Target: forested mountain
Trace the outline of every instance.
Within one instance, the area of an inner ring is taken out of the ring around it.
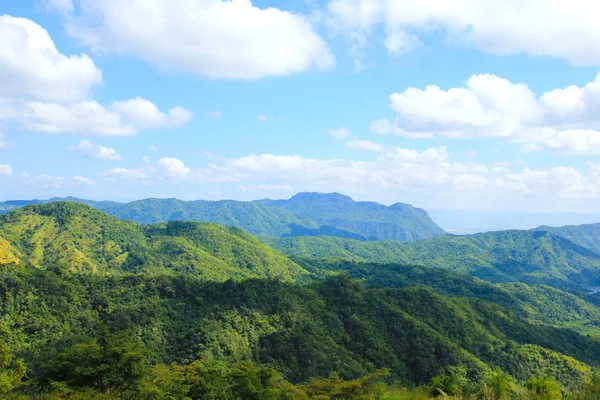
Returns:
[[[422,240],[406,244],[388,241],[363,242],[354,240],[330,237],[303,237],[280,239],[265,239],[267,243],[288,254],[300,257],[319,258],[338,257],[358,261],[404,263],[412,263],[464,272],[494,282],[522,281],[528,283],[543,283],[562,288],[583,287],[600,283],[600,255],[553,234],[541,231],[500,231],[464,236],[443,235],[430,239]]]
[[[535,229],[538,231],[545,231],[553,233],[553,234],[567,239],[583,247],[585,247],[593,251],[600,253],[600,223],[593,224],[571,225],[557,227],[545,226],[541,226]]]
[[[432,221],[426,211],[407,204],[397,203],[390,206],[386,206],[375,202],[356,202],[349,197],[338,193],[299,193],[287,200],[259,200],[260,203],[278,207],[314,221],[321,225],[326,225],[356,233],[370,240],[392,240],[406,242],[432,237],[446,233]]]
[[[83,204],[64,202],[58,202],[21,208],[0,217],[0,260],[29,264],[38,267],[55,269],[69,273],[94,273],[111,274],[153,269],[167,269],[171,271],[202,275],[205,279],[221,281],[231,278],[280,278],[289,280],[298,278],[307,272],[283,255],[273,250],[242,230],[213,224],[184,221],[174,221],[164,224],[144,226],[128,221],[123,221]]]
[[[476,272],[473,266],[485,262],[494,267],[513,265],[517,273],[548,274],[559,281],[567,270],[547,264],[564,262],[580,274],[577,263],[593,262],[595,253],[546,232],[517,231],[470,237],[468,243],[453,242],[461,237],[442,236],[409,244],[312,237],[300,238],[307,243],[320,243],[320,251],[332,256],[347,244],[360,248],[381,251],[380,258],[429,256],[420,260],[447,260],[449,269],[398,264],[360,263],[338,259],[288,258],[240,229],[189,221],[142,225],[118,219],[84,204],[59,202],[25,206],[0,217],[0,394],[1,398],[156,399],[423,399],[443,393],[481,399],[530,398],[542,388],[553,388],[551,400],[562,392],[583,400],[599,393],[600,381],[593,372],[600,366],[600,310],[588,296],[580,297],[550,287],[517,283],[494,284],[456,271]],[[458,256],[461,251],[474,253],[471,265]]]
[[[0,214],[30,204],[40,204],[58,201],[82,202],[119,218],[145,224],[182,220],[209,222],[241,228],[254,235],[262,237],[325,236],[332,236],[362,240],[387,239],[407,242],[444,233],[428,216],[425,211],[405,204],[398,203],[389,207],[377,203],[363,202],[355,202],[348,197],[337,194],[323,194],[306,193],[297,195],[288,200],[276,201],[266,200],[247,202],[229,200],[215,201],[185,201],[174,199],[147,199],[124,203],[108,201],[94,201],[69,197],[61,199],[56,198],[47,200],[19,200],[0,203]]]

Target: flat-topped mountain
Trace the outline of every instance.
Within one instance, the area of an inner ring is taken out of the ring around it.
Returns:
[[[331,226],[361,235],[369,240],[392,240],[406,242],[433,237],[446,233],[432,221],[426,211],[407,204],[399,203],[387,206],[375,202],[355,201],[350,197],[337,193],[299,193],[287,200],[273,200],[265,199],[258,202],[283,209],[305,218],[312,220],[321,225]]]

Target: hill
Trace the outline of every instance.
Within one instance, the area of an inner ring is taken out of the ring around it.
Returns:
[[[502,282],[519,281],[527,283],[542,283],[561,288],[582,288],[600,282],[600,255],[560,237],[547,232],[529,231],[500,231],[464,236],[443,235],[406,244],[388,241],[363,242],[354,240],[330,237],[302,237],[265,240],[271,246],[288,254],[299,257],[318,258],[338,257],[355,261],[386,262],[408,264],[417,264],[439,268],[445,268],[470,274],[492,282]]]
[[[356,202],[349,197],[338,193],[325,194],[321,193],[299,193],[287,200],[260,200],[259,203],[277,207],[314,221],[321,225],[331,226],[358,234],[370,240],[391,240],[403,242],[409,242],[432,237],[446,233],[432,221],[426,211],[407,204],[399,203],[387,206],[374,202]]]
[[[173,272],[186,272],[212,280],[220,281],[232,278],[269,278],[296,279],[307,274],[304,270],[282,254],[275,251],[244,231],[213,224],[181,221],[174,221],[164,224],[144,226],[128,221],[123,221],[83,204],[63,202],[26,206],[0,217],[0,260],[29,264],[42,268],[52,268],[67,273],[109,274],[154,269],[166,269]]]
[[[218,201],[184,201],[176,199],[157,199],[153,198],[124,203],[108,201],[94,201],[70,197],[65,198],[55,198],[47,200],[17,201],[10,201],[2,203],[6,211],[31,204],[42,204],[59,201],[66,201],[86,204],[123,220],[130,220],[138,223],[147,224],[166,222],[175,220],[207,222],[240,228],[254,235],[260,236],[279,237],[292,234],[296,227],[302,227],[307,230],[319,228],[319,225],[312,221],[297,216],[284,210],[256,203],[226,200]]]
[[[522,382],[533,377],[550,374],[566,387],[579,388],[591,374],[600,357],[600,341],[571,330],[533,324],[504,307],[482,299],[463,297],[449,298],[423,287],[393,288],[367,288],[344,276],[305,286],[269,280],[253,280],[220,283],[201,281],[189,275],[171,275],[127,274],[110,277],[74,274],[66,276],[37,268],[0,265],[0,284],[7,289],[0,293],[4,317],[0,330],[15,357],[21,357],[30,369],[29,379],[39,384],[29,386],[29,391],[47,387],[48,381],[63,382],[64,387],[85,387],[96,379],[103,383],[93,389],[110,387],[111,371],[127,371],[133,361],[138,368],[133,377],[145,371],[140,364],[154,362],[154,374],[168,372],[167,364],[196,365],[198,378],[213,382],[222,372],[225,365],[246,360],[276,367],[290,382],[300,383],[335,372],[343,379],[353,379],[382,368],[390,368],[394,379],[411,384],[427,384],[433,376],[463,369],[466,377],[479,384],[497,367]],[[136,382],[130,374],[122,372],[117,382]],[[220,369],[211,372],[215,361]],[[148,384],[162,378],[150,377]],[[124,351],[124,359],[114,358]]]
[[[70,197],[45,200],[17,200],[0,203],[0,214],[27,205],[61,201],[82,202],[119,218],[145,224],[165,222],[176,220],[188,220],[213,223],[241,228],[254,235],[262,237],[329,236],[366,240],[386,239],[407,242],[444,233],[429,217],[425,211],[406,204],[398,203],[389,207],[373,202],[354,202],[351,198],[337,194],[300,193],[288,200],[264,200],[249,202],[228,200],[214,201],[184,201],[176,199],[146,199],[125,203],[106,201],[94,201]]]
[[[549,287],[510,283],[496,285],[452,270],[411,265],[360,263],[341,260],[289,259],[240,229],[188,221],[143,225],[121,220],[81,203],[60,202],[25,206],[0,217],[0,377],[16,388],[27,369],[27,384],[18,389],[27,396],[55,396],[42,398],[121,398],[142,399],[169,398],[321,398],[314,391],[327,390],[339,398],[339,386],[355,389],[389,367],[391,381],[416,386],[456,378],[464,390],[486,390],[485,384],[501,369],[516,389],[527,380],[550,375],[567,390],[580,390],[593,375],[593,369],[600,366],[600,309],[578,297]],[[470,238],[472,243],[500,257],[500,242],[519,252],[531,244],[515,231],[510,236]],[[406,244],[391,242],[363,242],[349,239],[309,237],[301,239],[375,246],[393,243],[409,257],[420,252],[422,244],[454,236],[442,237]],[[547,232],[527,232],[532,240],[542,240],[541,252],[556,238]],[[296,395],[269,394],[252,395],[264,385],[273,385]],[[573,262],[578,246],[544,256],[552,261],[555,254]],[[445,252],[438,249],[436,260],[453,253],[443,240]],[[0,394],[8,393],[4,382]],[[571,243],[558,237],[556,243]],[[529,256],[537,263],[535,250]],[[354,380],[342,386],[341,379]]]
[[[594,224],[573,225],[561,226],[562,227],[541,226],[535,229],[537,231],[546,231],[569,240],[576,244],[596,252],[600,253],[600,223],[596,223]]]

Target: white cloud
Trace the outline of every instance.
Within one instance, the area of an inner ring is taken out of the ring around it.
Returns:
[[[369,151],[374,152],[380,152],[384,149],[383,145],[367,140],[353,140],[345,143],[346,146],[352,149],[359,150]]]
[[[58,188],[63,187],[67,180],[66,178],[45,174],[34,176],[27,173],[21,173],[21,183],[28,186],[34,186],[44,188]]]
[[[46,101],[76,101],[86,98],[89,94],[92,87],[102,83],[102,73],[88,56],[84,54],[76,56],[66,56],[58,52],[47,31],[31,20],[4,15],[0,17],[0,74],[1,98],[36,99]]]
[[[215,0],[179,0],[175,9],[169,0],[155,0],[150,3],[144,0],[136,0],[124,2],[117,0],[78,0],[79,13],[67,15],[68,32],[97,51],[125,53],[133,55],[168,70],[195,73],[215,78],[257,79],[268,76],[285,75],[303,71],[313,67],[325,70],[336,63],[324,40],[316,33],[308,19],[301,15],[280,10],[274,7],[263,9],[253,6],[250,0],[231,1]]]
[[[0,164],[0,176],[11,176],[12,174],[12,168],[10,164]]]
[[[384,43],[390,52],[401,52],[411,48],[406,43],[417,42],[419,34],[430,34],[440,31],[452,40],[462,42],[483,52],[498,55],[507,55],[523,53],[533,56],[547,56],[564,59],[575,65],[582,66],[600,65],[600,28],[595,18],[600,10],[600,6],[589,0],[575,0],[568,2],[561,0],[503,0],[465,0],[425,2],[421,0],[330,0],[328,7],[328,24],[337,31],[349,36],[353,34],[367,36],[377,30],[376,26],[383,25],[387,33]]]
[[[121,136],[134,135],[141,129],[181,126],[189,121],[192,115],[188,110],[180,107],[173,107],[166,113],[161,112],[154,104],[147,100],[139,98],[114,103],[107,107],[90,98],[91,88],[102,83],[102,74],[87,55],[67,56],[60,53],[46,30],[31,20],[4,15],[0,17],[0,64],[0,121],[15,122],[22,130],[53,134],[108,135]]]
[[[175,107],[170,109],[167,114],[160,111],[156,105],[145,99],[139,97],[120,102],[113,102],[110,109],[120,115],[125,122],[142,129],[165,127],[178,127],[184,125],[191,120],[193,115],[190,111],[180,107]]]
[[[88,178],[87,178],[80,176],[75,176],[73,179],[78,182],[86,185],[90,185],[95,184],[95,182]]]
[[[522,151],[532,153],[545,148],[566,154],[600,154],[600,116],[596,111],[600,105],[600,75],[592,82],[581,88],[574,86],[545,93],[538,98],[524,83],[514,83],[493,75],[472,75],[463,87],[444,90],[434,85],[428,86],[424,89],[410,88],[390,96],[392,110],[399,116],[393,123],[385,119],[372,121],[370,128],[374,134],[391,134],[414,138],[429,138],[441,136],[459,139],[497,137],[524,144]]]
[[[176,158],[170,158],[166,157],[160,159],[157,164],[165,169],[167,175],[172,177],[183,178],[187,178],[190,172],[190,168],[186,167],[184,163],[180,160]]]
[[[154,145],[150,145],[149,147],[148,145],[148,150],[154,152],[158,152],[159,150],[158,146]]]
[[[9,148],[9,145],[7,141],[5,140],[5,136],[2,134],[0,134],[0,149],[5,149]]]
[[[347,128],[341,127],[342,128],[329,130],[326,132],[336,140],[342,140],[347,138],[352,135],[351,134],[351,133]]]
[[[81,140],[78,145],[69,147],[70,151],[78,151],[82,152],[87,156],[95,159],[104,160],[120,160],[121,156],[118,154],[114,148],[109,148],[95,144],[88,140]]]
[[[120,167],[116,167],[118,168],[113,168],[101,174],[103,176],[109,179],[125,178],[128,179],[142,179],[147,177],[147,174],[138,169],[128,169]]]
[[[217,119],[221,119],[222,117],[222,111],[218,110],[212,110],[208,112],[208,115]]]

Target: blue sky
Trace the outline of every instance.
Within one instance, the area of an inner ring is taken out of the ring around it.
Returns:
[[[130,200],[147,197],[176,197],[184,199],[232,199],[285,198],[299,191],[342,192],[355,198],[386,203],[407,202],[422,207],[517,211],[596,212],[600,190],[600,65],[600,29],[591,16],[600,9],[591,1],[539,1],[457,0],[453,2],[400,0],[263,1],[179,0],[129,1],[126,6],[118,0],[5,0],[0,9],[0,69],[0,200],[73,195],[93,199]]]

